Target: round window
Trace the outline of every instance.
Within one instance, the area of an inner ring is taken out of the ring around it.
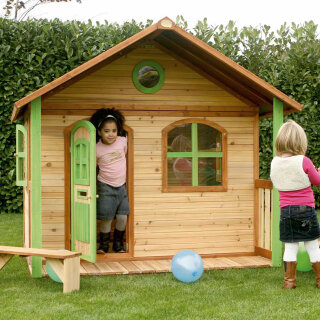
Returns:
[[[153,93],[159,90],[162,86],[164,82],[164,71],[160,64],[153,61],[142,61],[136,65],[133,71],[133,81],[136,88],[140,91],[144,93]]]

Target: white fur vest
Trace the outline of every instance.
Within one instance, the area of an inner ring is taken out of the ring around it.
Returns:
[[[303,167],[303,155],[296,155],[298,156],[284,157],[276,157],[272,160],[271,165],[271,169],[270,176],[274,186],[280,191],[291,191],[300,190],[309,187],[311,184],[308,175],[304,172]]]

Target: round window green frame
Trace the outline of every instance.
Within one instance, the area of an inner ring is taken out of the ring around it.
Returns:
[[[160,64],[154,61],[150,60],[144,60],[136,65],[133,70],[132,78],[135,86],[138,90],[144,93],[154,93],[161,89],[161,86],[162,88],[164,82],[165,76],[164,70]],[[158,71],[159,75],[159,82],[153,87],[152,88],[148,88],[142,85],[141,84],[138,79],[138,74],[140,69],[145,66],[150,66],[154,68]]]

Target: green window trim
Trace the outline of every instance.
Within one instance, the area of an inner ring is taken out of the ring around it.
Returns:
[[[191,158],[192,160],[192,186],[194,187],[198,187],[198,168],[199,158],[222,158],[223,153],[221,152],[199,152],[198,149],[198,124],[196,123],[192,123],[191,126],[191,137],[192,151],[190,152],[167,152],[167,158]]]
[[[191,151],[183,152],[175,151],[177,152],[165,151],[163,167],[163,179],[162,192],[222,192],[227,191],[227,131],[220,126],[208,120],[201,120],[197,118],[191,119],[180,120],[173,123],[162,130],[163,150],[168,150],[168,136],[171,131],[184,124],[191,124]],[[192,162],[192,181],[191,185],[172,186],[168,184],[168,160],[173,158],[191,158]],[[220,164],[221,166],[220,173],[221,185],[199,185],[199,163],[203,158],[220,159]],[[198,150],[198,124],[206,125],[218,131],[221,135],[221,151],[217,151],[214,149]]]
[[[89,183],[89,166],[90,162],[89,151],[89,141],[83,138],[79,138],[74,144],[75,166],[75,175],[74,180],[76,184],[83,185],[88,185]]]
[[[27,186],[27,130],[25,126],[17,124],[19,125],[16,125],[16,175],[16,185],[19,186]]]
[[[164,83],[165,77],[165,75],[164,70],[160,64],[154,61],[150,60],[144,60],[139,63],[134,67],[132,77],[133,82],[136,88],[141,92],[149,94],[154,93],[160,90]],[[159,80],[157,84],[153,87],[152,88],[148,88],[142,85],[139,80],[138,77],[139,70],[145,66],[149,66],[154,68],[158,71],[159,75]]]

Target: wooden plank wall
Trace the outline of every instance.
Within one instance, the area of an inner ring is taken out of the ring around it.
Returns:
[[[135,257],[171,255],[184,248],[193,249],[200,253],[208,253],[253,252],[254,181],[253,176],[253,133],[254,117],[205,117],[224,127],[228,132],[228,192],[180,193],[161,193],[162,162],[161,157],[161,130],[172,122],[176,121],[178,117],[146,116],[127,116],[126,124],[134,129],[134,223]],[[42,153],[42,182],[43,248],[64,248],[64,144],[63,131],[65,127],[84,117],[82,116],[72,116],[42,115],[43,124],[42,129],[43,134]]]
[[[205,117],[225,128],[228,132],[228,192],[161,193],[162,162],[161,155],[161,130],[172,122],[177,121],[177,117],[155,117],[137,116],[135,117],[127,117],[127,124],[134,129],[134,211],[135,257],[172,255],[183,249],[192,249],[202,254],[253,252],[254,248],[253,220],[254,212],[253,145],[253,117]]]
[[[43,99],[42,132],[42,182],[43,248],[64,248],[64,242],[64,147],[64,128],[78,120],[86,118],[97,108],[112,106],[119,108],[124,112],[128,126],[132,127],[134,136],[134,223],[135,257],[172,255],[184,248],[193,249],[202,254],[211,253],[254,252],[253,221],[254,212],[253,155],[253,131],[255,106],[249,106],[161,50],[150,45],[146,47],[140,47],[52,96]],[[206,193],[161,193],[161,130],[169,124],[183,118],[181,111],[199,112],[199,117],[205,113],[211,112],[222,117],[205,117],[224,127],[228,132],[228,192]],[[134,65],[144,59],[151,59],[157,61],[164,67],[166,76],[164,85],[161,90],[153,94],[143,94],[134,87],[131,76]],[[158,110],[159,116],[147,116],[148,112]],[[171,110],[175,116],[168,116]]]
[[[54,248],[59,249],[65,247],[64,239],[65,235],[64,222],[64,217],[65,213],[64,206],[65,201],[64,188],[64,131],[65,127],[83,118],[83,116],[62,116],[56,116],[42,115],[42,129],[41,159],[42,195],[42,234],[43,248]]]
[[[256,107],[248,106],[244,103],[188,67],[162,51],[156,47],[150,48],[152,45],[148,44],[148,48],[141,47],[134,50],[67,88],[43,101],[43,109],[84,109],[99,108],[105,105],[121,106],[122,109],[138,110],[175,110],[212,111],[216,109],[220,111],[256,111]],[[165,82],[161,90],[153,94],[144,94],[137,90],[133,84],[132,79],[132,73],[134,66],[143,60],[154,60],[162,65],[165,71]]]

